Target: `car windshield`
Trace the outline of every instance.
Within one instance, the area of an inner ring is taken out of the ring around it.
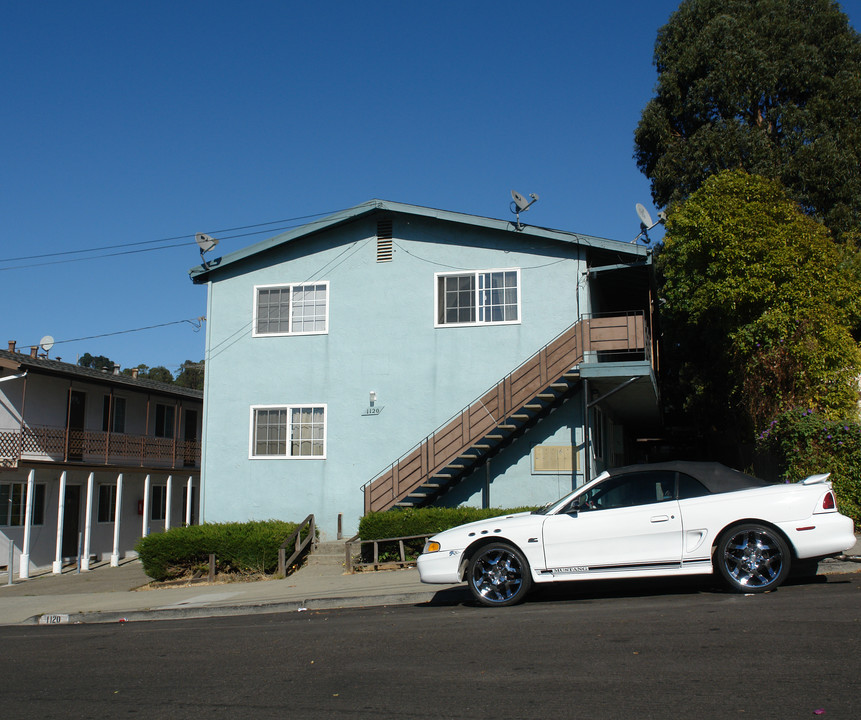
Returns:
[[[593,486],[608,477],[610,473],[604,472],[588,484],[580,487],[559,499],[549,502],[542,507],[533,511],[532,514],[539,515],[546,515],[551,514],[561,506],[568,504],[573,498],[582,493],[588,488]]]

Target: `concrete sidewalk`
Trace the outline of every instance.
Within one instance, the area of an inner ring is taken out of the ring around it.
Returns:
[[[139,561],[126,559],[117,568],[103,562],[86,573],[76,573],[73,568],[55,576],[48,571],[8,586],[6,573],[0,573],[0,625],[88,623],[133,621],[233,615],[421,603],[458,604],[469,599],[466,585],[440,586],[421,583],[417,569],[410,569],[344,574],[342,568],[310,563],[286,579],[163,587],[152,589]],[[853,555],[842,559],[821,561],[818,574],[861,573],[861,558]]]

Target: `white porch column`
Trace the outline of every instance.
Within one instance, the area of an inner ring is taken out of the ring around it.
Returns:
[[[117,478],[114,520],[113,549],[111,557],[111,567],[118,567],[119,563],[119,550],[121,519],[123,484],[123,473],[119,473]]]
[[[171,526],[172,496],[172,475],[169,475],[166,482],[166,491],[165,514],[165,531],[169,530]]]
[[[149,528],[148,521],[150,513],[151,487],[151,475],[147,474],[145,478],[143,508],[143,512],[141,536],[143,537],[147,537]]]
[[[92,524],[93,497],[94,493],[94,472],[90,472],[88,477],[87,488],[86,512],[84,524],[84,536],[81,563],[81,571],[89,571]]]
[[[186,507],[185,522],[186,526],[190,526],[192,517],[192,499],[193,477],[189,476],[187,483],[186,496]]]
[[[33,502],[35,470],[31,469],[28,474],[26,494],[26,503],[24,529],[24,535],[19,567],[19,578],[24,580],[29,579],[29,569],[30,549]]]
[[[53,574],[60,574],[62,571],[62,544],[64,524],[65,504],[65,497],[67,473],[64,469],[61,474],[59,484],[56,540],[55,559],[53,563],[52,570]]]

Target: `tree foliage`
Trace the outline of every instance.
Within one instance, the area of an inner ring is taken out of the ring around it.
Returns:
[[[78,359],[78,365],[82,367],[90,368],[94,369],[112,371],[115,366],[115,363],[107,357],[102,355],[94,356],[89,353],[85,353]]]
[[[705,178],[724,169],[738,169],[780,180],[804,211],[822,220],[841,239],[855,238],[861,224],[861,38],[833,0],[685,0],[658,33],[654,58],[658,73],[656,96],[646,105],[635,133],[635,156],[639,168],[650,180],[654,202],[661,207],[683,199],[702,185]]]
[[[202,360],[196,363],[190,360],[186,360],[182,365],[174,381],[176,385],[192,389],[203,390],[204,378],[204,361]]]
[[[852,416],[858,396],[857,376],[861,373],[861,354],[853,334],[861,325],[861,269],[856,251],[833,243],[826,227],[802,213],[778,182],[739,171],[725,171],[706,180],[702,187],[670,212],[664,244],[657,259],[668,365],[666,376],[675,379],[667,393],[676,406],[694,412],[701,420],[749,431],[762,428],[779,413],[796,406],[810,407],[832,418]]]

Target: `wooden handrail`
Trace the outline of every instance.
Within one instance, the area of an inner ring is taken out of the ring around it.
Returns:
[[[286,538],[279,549],[279,567],[278,571],[280,576],[286,577],[286,569],[293,564],[309,545],[316,542],[315,518],[313,514],[309,514],[291,535]],[[295,542],[295,546],[294,551],[290,558],[286,560],[286,548],[291,542]],[[302,532],[307,526],[308,532],[304,539],[300,541]]]
[[[361,540],[357,536],[346,542],[346,571],[354,574],[355,568],[364,567],[372,567],[376,570],[385,567],[402,567],[415,564],[415,560],[406,560],[404,541],[430,538],[434,533],[427,534],[370,540]],[[393,543],[398,541],[400,560],[379,563],[379,543]],[[360,553],[362,545],[373,544],[373,561],[368,563],[362,562],[354,562],[353,557],[353,546],[358,546]]]

